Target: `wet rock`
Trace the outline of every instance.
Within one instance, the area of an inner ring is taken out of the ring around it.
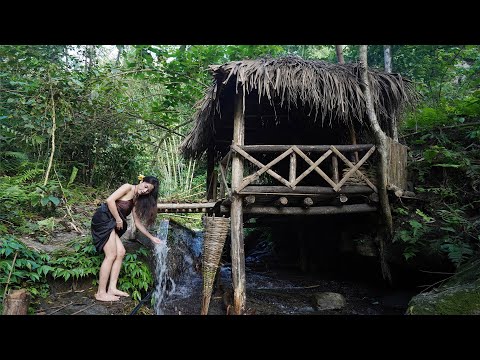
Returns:
[[[457,273],[453,276],[441,286],[432,290],[432,291],[419,294],[413,297],[408,305],[407,314],[418,315],[476,315],[480,314],[480,262],[477,258],[472,261],[467,263],[457,270]]]
[[[195,243],[203,241],[201,237],[200,239],[198,233],[179,224],[170,219],[167,240],[167,245],[169,249],[167,257],[168,276],[172,278],[175,282],[185,274],[196,271],[200,271],[201,267],[201,255],[198,248],[202,245]],[[137,235],[136,240],[141,244],[147,247],[153,255],[153,243],[141,233],[137,231]],[[152,272],[154,273],[155,266],[153,256],[151,256],[149,261]]]
[[[480,314],[480,284],[463,284],[441,289],[440,291],[433,291],[416,295],[410,302],[407,310],[407,314],[414,315],[476,315]]]
[[[314,308],[319,311],[324,310],[335,310],[344,308],[346,305],[346,301],[343,295],[338,293],[330,292],[323,292],[319,293],[315,293],[313,296],[314,302]]]

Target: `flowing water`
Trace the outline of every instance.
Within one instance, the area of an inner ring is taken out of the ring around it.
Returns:
[[[253,251],[246,253],[246,276],[247,308],[257,315],[291,315],[295,314],[328,315],[363,315],[404,314],[409,297],[413,295],[400,290],[396,291],[361,279],[341,278],[338,274],[328,275],[324,273],[309,275],[296,270],[270,267],[262,270],[260,265],[268,253],[262,246],[257,246]],[[160,223],[158,235],[163,240],[168,234],[172,248],[162,245],[155,245],[156,273],[156,285],[154,294],[156,315],[200,315],[202,300],[202,275],[198,265],[201,260],[203,245],[203,231],[192,232],[180,229],[171,222],[171,233],[176,232],[175,237],[168,233],[169,226],[168,221]],[[232,291],[231,265],[224,262],[220,269],[219,288],[214,289],[209,308],[209,315],[225,315],[227,311],[228,293]],[[313,300],[317,293],[334,292],[342,295],[346,300],[346,306],[339,310],[318,311]]]
[[[160,222],[157,234],[158,238],[164,242],[154,245],[155,269],[156,288],[153,294],[155,314],[158,315],[163,315],[164,313],[162,308],[166,298],[170,293],[174,293],[176,289],[175,281],[168,275],[167,256],[170,249],[167,245],[167,241],[169,225],[169,219],[164,219]]]

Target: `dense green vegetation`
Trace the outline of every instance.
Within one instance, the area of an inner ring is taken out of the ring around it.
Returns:
[[[161,179],[160,197],[164,199],[203,199],[206,161],[186,161],[178,156],[176,147],[190,128],[194,105],[211,81],[207,66],[233,60],[290,53],[307,58],[336,62],[335,46],[282,46],[202,45],[182,46],[164,45],[104,46],[0,45],[0,299],[6,288],[27,287],[34,296],[43,296],[48,293],[47,277],[62,278],[66,281],[92,276],[95,280],[102,258],[94,253],[88,234],[73,244],[74,253],[47,254],[38,252],[23,245],[21,238],[28,237],[47,245],[53,233],[67,228],[83,230],[87,234],[92,208],[110,191],[125,182],[135,182],[139,174],[153,174]],[[454,46],[392,45],[392,70],[415,81],[423,98],[418,108],[401,123],[400,140],[411,148],[409,165],[415,193],[422,201],[394,204],[396,227],[395,241],[403,246],[403,254],[407,262],[420,252],[444,257],[456,267],[478,256],[480,241],[479,193],[480,189],[480,47],[470,45]],[[137,298],[152,285],[152,275],[137,257],[146,254],[127,254],[118,286]],[[369,46],[369,66],[383,69],[383,46]],[[349,45],[344,48],[345,62],[358,61],[358,47]]]

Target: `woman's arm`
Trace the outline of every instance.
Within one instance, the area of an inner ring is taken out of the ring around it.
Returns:
[[[162,242],[160,239],[150,234],[148,230],[145,227],[140,220],[138,215],[136,213],[136,208],[134,207],[132,211],[132,215],[136,226],[139,231],[141,232],[154,243],[159,244]]]
[[[126,183],[127,184],[124,184],[120,187],[107,198],[106,203],[111,213],[116,220],[116,227],[121,230],[123,226],[123,222],[119,214],[116,206],[115,201],[119,199],[129,192],[130,191],[132,186],[130,184]]]

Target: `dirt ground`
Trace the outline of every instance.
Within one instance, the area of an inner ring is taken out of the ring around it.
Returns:
[[[282,271],[275,272],[248,274],[246,309],[248,315],[404,315],[409,300],[413,294],[403,291],[392,291],[357,282],[341,281],[337,279],[325,279]],[[85,280],[74,287],[60,281],[50,283],[51,292],[49,297],[41,301],[36,311],[37,315],[156,315],[150,300],[146,301],[136,309],[139,302],[123,297],[118,302],[99,302],[94,297],[96,288],[92,286],[91,280]],[[177,285],[177,291],[168,298],[163,307],[164,315],[200,315],[202,296],[201,277]],[[232,303],[232,289],[227,268],[222,277],[221,284],[212,294],[208,315],[227,315],[227,306]],[[343,295],[347,305],[342,309],[317,311],[314,302],[314,294],[323,291],[336,292]]]
[[[91,280],[78,284],[75,288],[59,281],[50,283],[51,294],[46,299],[42,299],[37,307],[35,315],[128,315],[135,307],[137,303],[130,298],[121,297],[120,301],[112,302],[101,302],[96,300],[94,296],[97,287],[92,287]]]
[[[250,315],[404,315],[409,300],[414,294],[407,291],[393,291],[380,286],[326,276],[326,274],[308,275],[289,269],[278,269],[270,268],[266,271],[249,269],[247,263],[246,286],[246,311]],[[146,301],[140,306],[138,301],[123,297],[117,302],[98,302],[94,297],[97,288],[92,285],[92,279],[87,279],[72,285],[61,280],[50,282],[50,295],[34,306],[36,315],[117,315],[156,315],[150,300]],[[202,280],[200,271],[193,271],[185,278],[177,281],[176,290],[167,297],[162,309],[165,315],[199,315],[201,311],[202,295]],[[220,284],[211,295],[208,315],[227,315],[229,305],[232,305],[232,284],[230,268],[222,268]],[[26,245],[35,249],[49,252],[63,247],[74,238],[83,235],[73,231],[58,231],[46,245],[28,238],[22,239]],[[320,292],[335,292],[342,295],[346,301],[346,306],[338,310],[317,310],[314,300],[314,295]],[[142,246],[138,241],[124,241],[128,252],[137,247]]]

